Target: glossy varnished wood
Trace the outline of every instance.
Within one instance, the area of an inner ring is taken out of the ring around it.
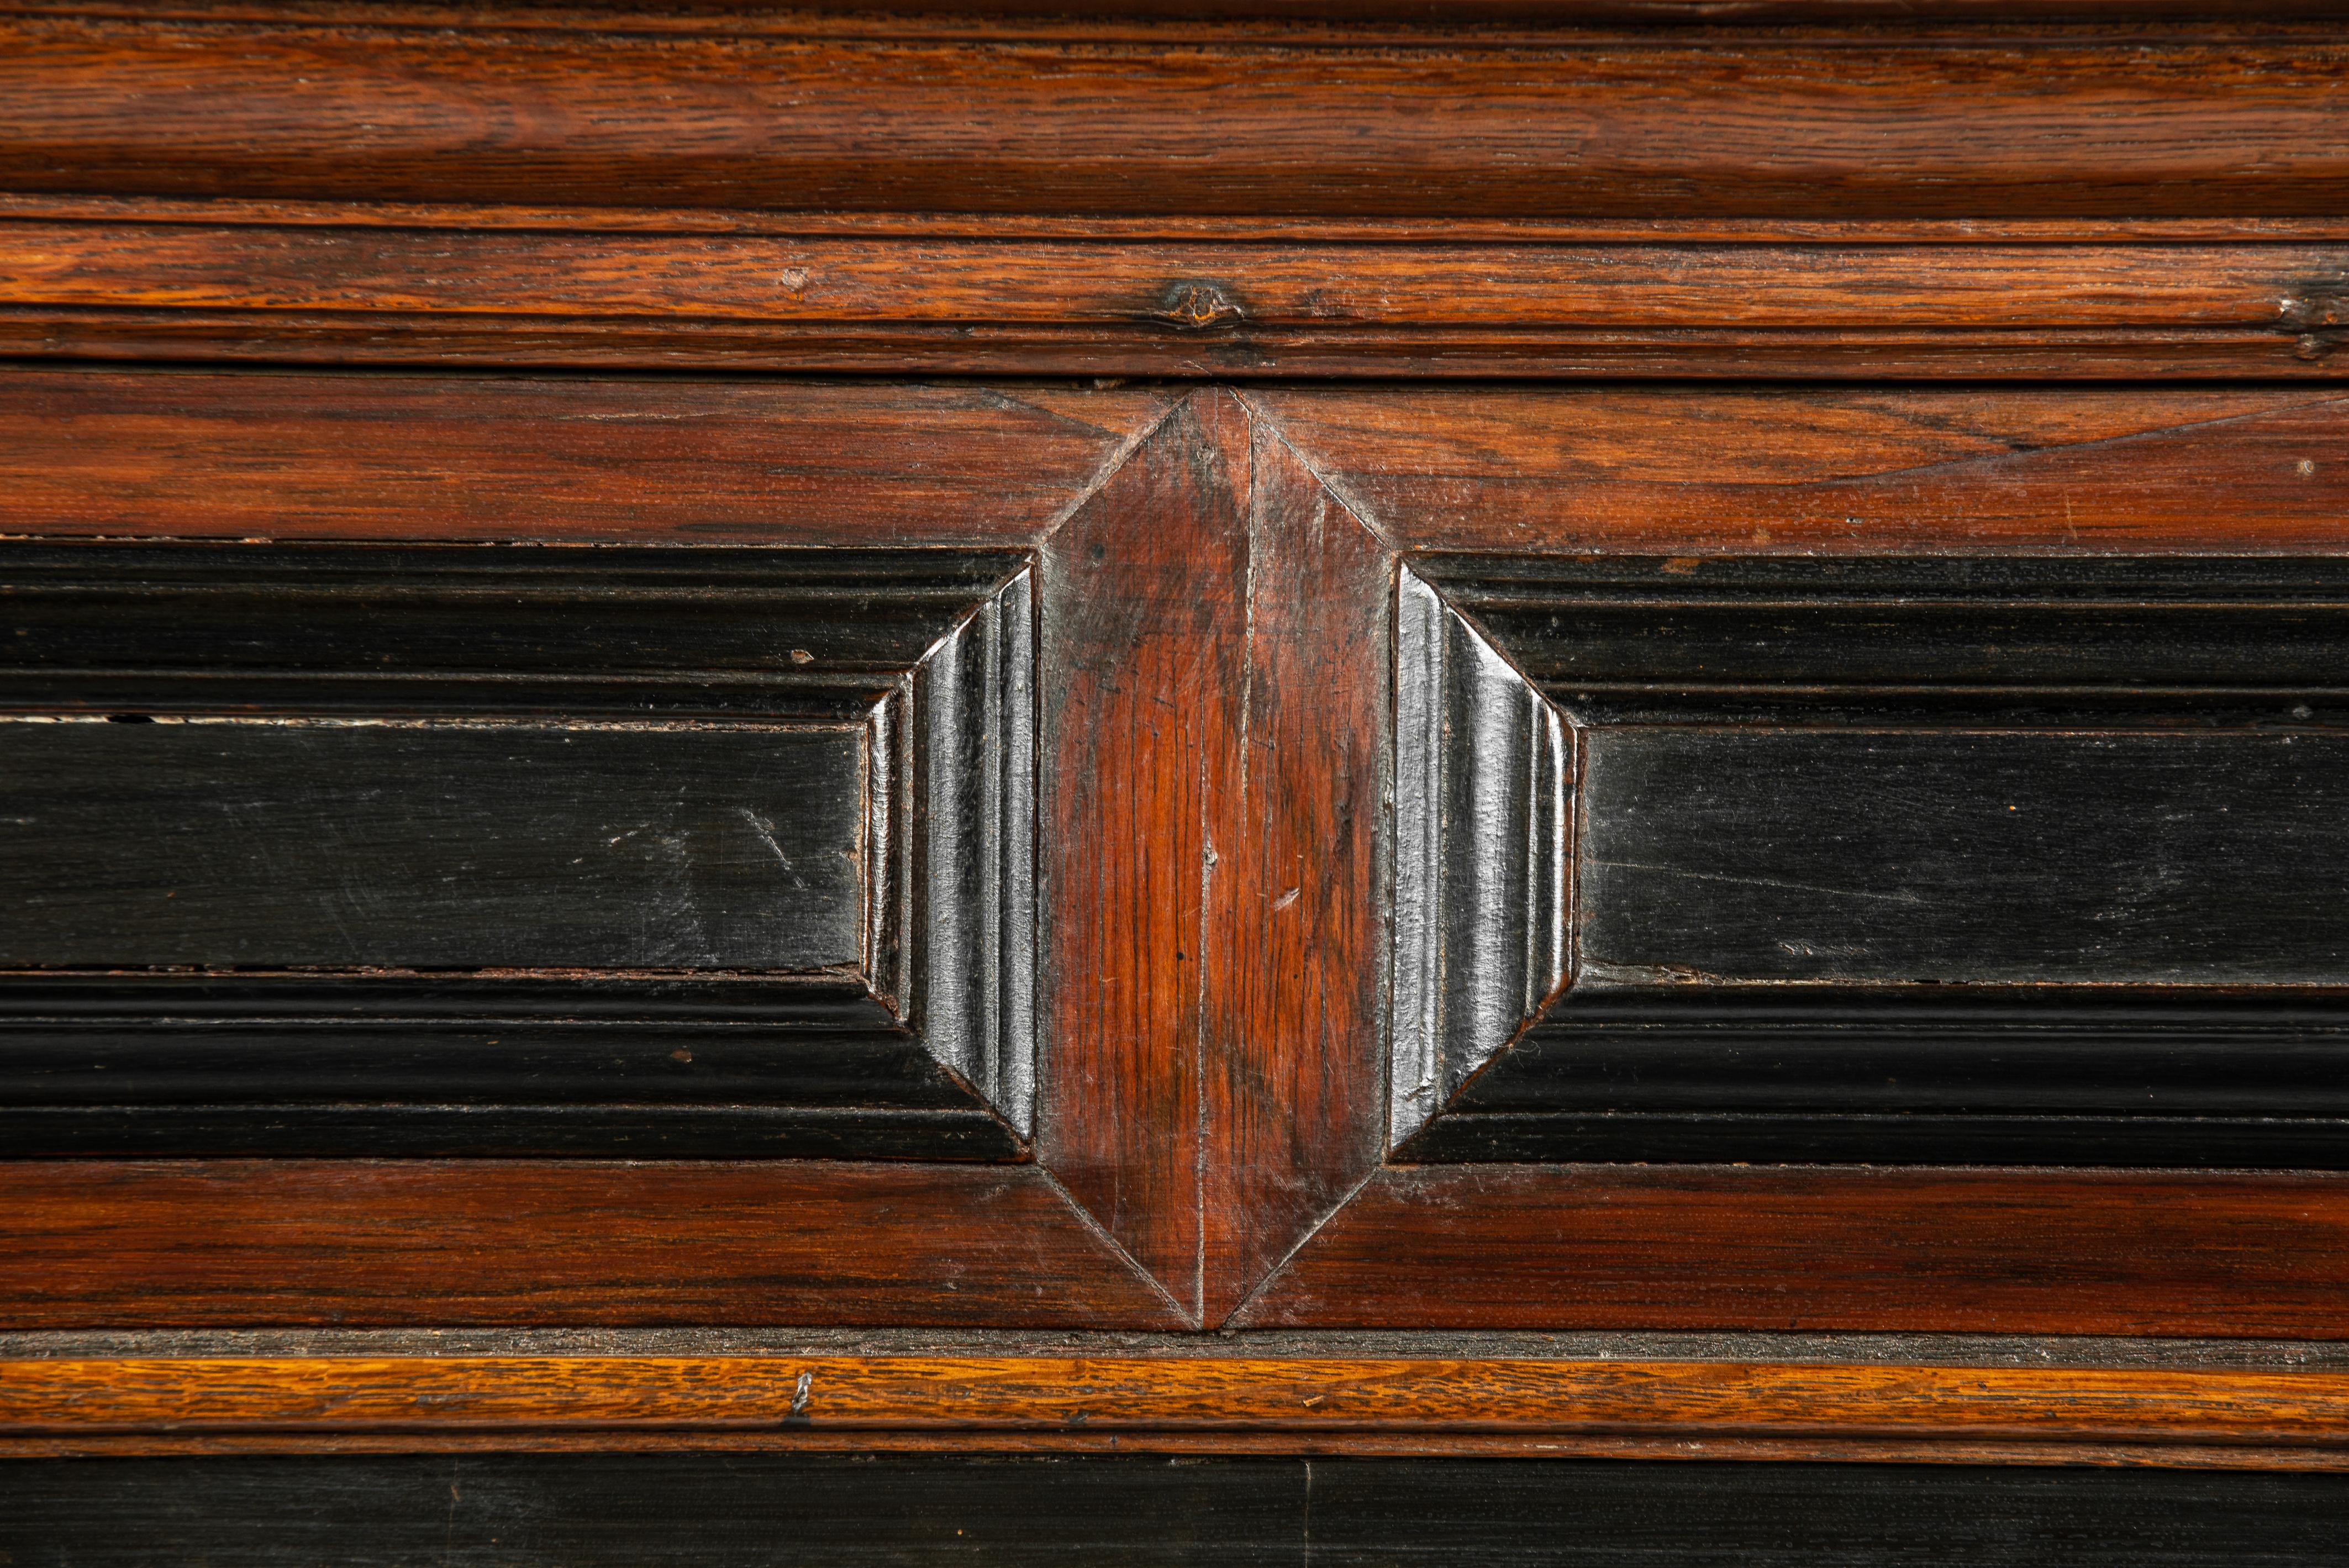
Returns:
[[[25,355],[360,363],[1247,376],[1733,375],[2332,376],[2341,373],[2349,253],[2338,241],[2241,231],[2205,240],[2042,238],[1883,223],[1830,225],[1801,240],[1754,224],[1633,235],[1424,221],[1413,230],[1212,238],[1162,222],[1155,235],[1003,218],[929,233],[879,218],[841,234],[832,223],[768,218],[774,234],[702,232],[723,216],[449,207],[131,203],[65,223],[41,219],[57,201],[1,199],[0,348]]]
[[[2349,190],[2340,119],[2341,47],[2330,38],[2218,39],[2185,33],[1912,45],[1731,36],[1697,53],[1651,40],[1419,47],[1383,38],[1353,51],[1132,37],[1103,40],[642,35],[593,26],[495,33],[266,21],[204,27],[159,21],[15,16],[0,36],[0,186],[47,192],[983,211],[1653,215],[1660,208],[1809,216],[2031,214],[2176,216],[2337,213]]]
[[[1238,1345],[1209,1355],[988,1356],[792,1355],[648,1358],[640,1356],[34,1359],[0,1362],[0,1454],[119,1451],[142,1438],[160,1452],[219,1442],[296,1452],[394,1437],[462,1445],[501,1434],[513,1447],[663,1438],[826,1442],[859,1434],[925,1437],[941,1446],[986,1438],[1092,1437],[1142,1449],[1225,1435],[1252,1445],[1345,1452],[1415,1438],[1543,1441],[1554,1452],[1608,1451],[1604,1444],[1682,1441],[1723,1456],[1857,1442],[1924,1458],[1978,1455],[1990,1443],[2060,1459],[2142,1463],[2227,1461],[2245,1467],[2349,1467],[2349,1380],[2337,1371],[1834,1365],[1267,1355]]]
[[[1055,1052],[1047,1078],[1046,1158],[1107,1228],[1206,1321],[1217,1321],[1367,1170],[1375,1153],[1378,930],[1376,841],[1384,671],[1386,552],[1237,397],[1215,390],[1189,398],[1051,541],[1045,556],[1047,732],[1053,773]]]
[[[1054,1324],[1097,1326],[1175,1326],[1164,1300],[1050,1181],[1031,1168],[822,1162],[714,1162],[254,1160],[206,1162],[0,1162],[12,1264],[1,1287],[7,1321],[21,1326],[373,1323],[426,1324],[542,1323]]]
[[[1403,1167],[1381,1171],[1276,1275],[1237,1320],[1250,1326],[1609,1327],[1654,1326],[2088,1334],[2349,1336],[2349,1179],[2336,1175],[1669,1166]]]
[[[1259,403],[1335,493],[1408,549],[1680,556],[1767,553],[1945,554],[1999,552],[2333,553],[2349,472],[2336,454],[2349,428],[2349,404],[2315,389],[2122,388],[1641,389],[1596,387],[1486,390],[1286,389],[1257,393]]]
[[[1165,408],[1164,396],[1143,389],[936,387],[453,376],[424,377],[12,369],[0,376],[0,527],[10,535],[608,543],[1027,547],[1045,531]]]

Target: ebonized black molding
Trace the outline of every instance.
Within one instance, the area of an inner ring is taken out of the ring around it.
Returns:
[[[1943,1568],[2205,1568],[2250,1563],[2291,1568],[2349,1563],[2349,1479],[2338,1475],[2077,1468],[1461,1459],[1157,1459],[688,1454],[23,1460],[0,1463],[0,1549],[17,1568],[87,1568],[220,1561],[248,1568],[533,1565],[1005,1563],[1034,1568],[1104,1563],[1331,1568],[1335,1565],[1730,1564],[1778,1568],[1914,1564]]]
[[[1002,553],[484,546],[12,545],[0,550],[0,832],[14,841],[0,860],[0,1147],[9,1154],[678,1154],[1005,1158],[1020,1153],[1033,1099],[1033,605],[1025,557]]]
[[[1398,1144],[1413,1136],[1480,1068],[1506,1049],[1566,981],[1572,749],[1569,731],[1555,707],[1408,566],[1399,573],[1397,620],[1396,844],[1391,1136]]]
[[[2349,562],[2284,557],[1652,560],[1453,556],[1420,558],[1402,583],[1398,678],[1396,1157],[1403,1159],[1707,1160],[2339,1167],[2349,1155]],[[1431,1016],[1413,983],[1433,945],[1510,966],[1570,932],[1570,981],[1519,1021],[1505,1006]],[[1569,737],[1571,882],[1543,901],[1521,890],[1556,885],[1555,854],[1496,802],[1520,796],[1533,704]]]

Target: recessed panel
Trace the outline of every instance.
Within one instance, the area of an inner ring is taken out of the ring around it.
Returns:
[[[1393,1085],[1397,1152],[1413,1158],[2339,1167],[2349,1158],[2349,746],[2342,672],[2349,668],[2349,577],[2338,561],[2287,558],[1428,558],[1405,576],[1399,643],[1397,1004]],[[1516,726],[1427,720],[1533,711],[1563,728],[1572,782],[1540,834],[1475,803],[1526,777]],[[1567,952],[1533,984],[1486,982],[1496,958],[1540,957],[1562,924]],[[1502,896],[1549,885],[1545,901]]]
[[[818,971],[862,961],[864,784],[858,729],[526,724],[99,722],[0,722],[0,967],[343,967]]]
[[[1030,1089],[1032,605],[1021,556],[944,551],[17,544],[0,553],[0,1152],[14,1154],[549,1154],[993,1158],[1019,1154]]]
[[[1582,972],[1628,981],[2219,983],[2349,981],[2349,737],[2326,732],[2155,733],[1918,732],[1636,727],[1585,734],[1577,928]]]

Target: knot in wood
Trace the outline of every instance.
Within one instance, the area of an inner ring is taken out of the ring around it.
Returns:
[[[1170,285],[1152,316],[1185,330],[1199,330],[1230,326],[1243,319],[1246,312],[1215,284],[1192,282]]]

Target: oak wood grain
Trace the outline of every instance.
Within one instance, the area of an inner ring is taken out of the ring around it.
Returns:
[[[1048,1054],[1041,1086],[1039,1135],[1046,1160],[1073,1195],[1193,1314],[1201,1310],[1203,1161],[1209,1158],[1201,1041],[1208,1003],[1207,946],[1216,940],[1218,847],[1234,845],[1245,682],[1249,434],[1246,411],[1227,391],[1188,397],[1050,540],[1041,557],[1044,790]]]
[[[2007,1333],[2349,1336],[2349,1179],[2337,1176],[1880,1168],[1531,1166],[1388,1168],[1311,1239],[1237,1318],[1245,1326],[1599,1328],[1675,1327]]]
[[[1098,1326],[1176,1326],[1162,1295],[1033,1168],[807,1162],[287,1161],[0,1163],[1,1315],[20,1327],[81,1325],[662,1324],[1053,1324]]]
[[[1950,233],[1930,243],[1861,232],[1800,244],[1657,235],[1668,244],[1298,240],[974,234],[788,234],[625,232],[606,210],[508,217],[507,227],[460,227],[471,210],[413,210],[398,223],[348,206],[300,222],[206,223],[184,212],[149,222],[0,222],[0,344],[26,354],[271,357],[350,363],[502,363],[1206,374],[1563,374],[1576,366],[1882,376],[1911,364],[1937,375],[2005,367],[2007,373],[2338,375],[2349,316],[2349,250],[2333,242],[2236,241],[2021,244]]]
[[[1305,1233],[1339,1206],[1375,1163],[1379,1147],[1384,902],[1379,841],[1386,767],[1390,551],[1321,486],[1271,428],[1251,419],[1251,477],[1244,589],[1246,688],[1239,717],[1233,815],[1215,846],[1204,1086],[1210,1143],[1204,1176],[1203,1313],[1209,1322],[1226,1317]]]
[[[2349,1449],[2349,1374],[2304,1370],[1936,1366],[1550,1359],[1289,1357],[1232,1354],[1170,1358],[1125,1355],[977,1357],[856,1355],[36,1359],[0,1363],[0,1438],[41,1435],[331,1433],[854,1431],[952,1434],[1047,1432],[1451,1435],[1568,1435],[1705,1439],[1834,1438],[1969,1443],[2050,1441]]]
[[[2349,402],[2314,390],[2254,387],[2201,389],[2136,386],[2110,388],[1733,389],[1602,388],[1458,391],[1283,389],[1257,393],[1259,404],[1337,494],[1407,548],[1571,553],[1951,553],[2006,551],[2336,552],[2349,469],[2337,454],[2349,430]]]
[[[649,37],[617,29],[473,33],[409,27],[17,16],[0,23],[0,185],[32,191],[762,207],[1096,212],[1655,214],[1667,211],[1810,215],[2124,214],[2137,216],[2337,213],[2349,189],[2339,85],[2349,60],[2339,42],[2147,36],[1843,48],[1807,40],[1746,40],[1694,54],[1637,40],[1602,47],[1294,49],[1249,46],[797,36]]]
[[[908,545],[1031,543],[1164,408],[1162,396],[1144,389],[936,388],[796,384],[18,369],[0,375],[0,531],[16,535],[264,538],[342,538]]]

